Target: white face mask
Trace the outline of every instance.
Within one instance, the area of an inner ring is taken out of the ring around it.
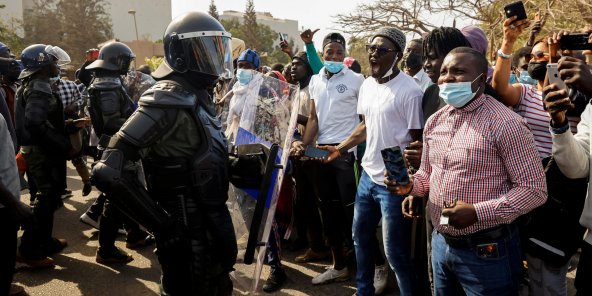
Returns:
[[[384,78],[388,77],[393,73],[393,69],[397,61],[397,60],[396,56],[392,64],[387,72],[381,77]]]

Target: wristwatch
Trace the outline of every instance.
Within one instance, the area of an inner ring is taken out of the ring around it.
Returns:
[[[569,123],[568,122],[563,126],[558,128],[554,128],[552,125],[552,119],[551,121],[551,127],[553,134],[555,134],[557,135],[565,133],[570,127]]]
[[[512,54],[506,54],[500,49],[498,49],[497,53],[497,57],[498,56],[504,59],[510,59],[512,56]]]

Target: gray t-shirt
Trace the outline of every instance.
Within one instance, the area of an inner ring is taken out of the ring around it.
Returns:
[[[15,153],[12,140],[4,117],[0,114],[0,181],[17,200],[20,200],[20,183],[18,171],[16,163]],[[0,208],[5,207],[0,203]]]

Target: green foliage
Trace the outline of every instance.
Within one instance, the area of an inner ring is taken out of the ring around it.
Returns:
[[[213,17],[218,20],[219,20],[219,14],[216,6],[214,2],[214,0],[211,0],[209,7],[208,13]]]
[[[154,56],[150,58],[145,58],[145,64],[147,64],[152,72],[154,72],[160,65],[164,60],[164,58],[162,57],[158,57]]]
[[[367,38],[365,37],[351,37],[348,42],[349,47],[348,52],[348,56],[352,57],[358,61],[361,65],[361,69],[362,74],[368,75],[370,72],[370,66],[367,52],[365,47]]]
[[[25,44],[24,39],[17,35],[17,31],[20,27],[21,21],[13,18],[9,22],[10,25],[6,24],[3,20],[0,20],[0,41],[4,43],[11,49],[11,53],[19,57],[21,51],[25,48]]]
[[[88,49],[113,38],[112,24],[110,15],[106,11],[106,2],[102,0],[33,0],[33,9],[25,10],[23,16],[23,27],[25,35],[25,44],[41,43],[61,46],[70,56],[75,67],[84,61],[85,51]]]

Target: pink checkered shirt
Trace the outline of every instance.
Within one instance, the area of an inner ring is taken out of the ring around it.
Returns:
[[[429,210],[436,231],[455,236],[465,235],[504,224],[509,224],[518,217],[543,204],[547,198],[545,176],[540,158],[531,133],[521,117],[491,97],[483,95],[462,109],[456,109],[448,105],[435,113],[426,124],[424,132],[424,146],[421,167],[414,176],[414,187],[410,195],[419,196],[429,196]],[[447,225],[439,225],[441,213],[444,204],[452,204],[455,198],[474,205],[478,219],[476,223],[464,229],[456,229]]]

